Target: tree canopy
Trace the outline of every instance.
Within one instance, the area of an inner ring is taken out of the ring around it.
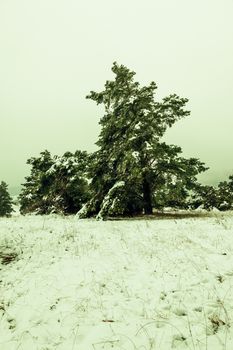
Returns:
[[[154,206],[165,205],[165,192],[173,193],[174,202],[183,202],[188,195],[188,191],[195,187],[197,174],[208,169],[196,158],[186,159],[180,156],[181,148],[173,145],[168,145],[161,140],[166,130],[179,120],[191,114],[185,108],[188,100],[173,94],[166,97],[160,102],[155,100],[155,93],[158,87],[153,81],[147,86],[142,86],[134,80],[135,73],[123,65],[119,65],[115,62],[112,69],[115,76],[114,80],[106,82],[104,90],[100,92],[91,91],[87,98],[103,105],[106,112],[100,121],[101,131],[96,145],[100,148],[93,154],[89,173],[91,184],[92,198],[79,213],[80,217],[95,215],[104,216],[111,215],[144,213],[151,214]],[[162,201],[162,193],[164,193]]]

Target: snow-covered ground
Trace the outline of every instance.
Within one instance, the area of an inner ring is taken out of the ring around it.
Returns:
[[[9,219],[0,219],[0,350],[80,350],[117,349],[133,350],[206,349],[233,349],[233,213],[220,214],[214,213],[208,217],[172,218],[152,220],[128,220],[112,221],[78,220],[74,217],[45,216],[15,216]]]

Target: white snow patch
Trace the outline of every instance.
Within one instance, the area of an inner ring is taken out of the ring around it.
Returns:
[[[135,126],[135,130],[139,130],[142,126],[142,123],[140,122],[138,122]]]
[[[232,325],[233,313],[233,213],[220,214],[216,212],[209,216],[194,217],[183,219],[102,221],[88,220],[78,220],[74,217],[44,216],[19,216],[0,220],[0,266],[1,270],[0,287],[0,350],[46,350],[141,349],[233,349],[233,329]],[[12,257],[12,261],[5,262]]]

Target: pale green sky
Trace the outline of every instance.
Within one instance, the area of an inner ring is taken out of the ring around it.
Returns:
[[[0,0],[0,7],[0,180],[5,180],[11,187],[21,184],[29,171],[26,161],[29,157],[38,155],[40,151],[47,149],[56,154],[61,154],[68,150],[73,151],[77,149],[92,151],[99,132],[98,121],[102,114],[102,110],[85,97],[89,90],[101,90],[106,80],[112,77],[110,70],[113,60],[126,65],[137,73],[136,79],[144,85],[153,80],[158,84],[158,99],[173,92],[190,99],[188,106],[192,113],[186,120],[178,122],[167,134],[166,141],[180,145],[183,149],[185,156],[195,156],[206,162],[211,169],[201,177],[204,183],[214,183],[233,173],[233,140],[232,136],[233,124],[233,0],[227,0],[51,0]]]

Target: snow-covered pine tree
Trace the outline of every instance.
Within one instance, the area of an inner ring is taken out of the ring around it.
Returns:
[[[88,154],[86,152],[76,151],[75,153],[67,152],[62,156],[52,156],[47,150],[40,153],[40,156],[31,158],[26,162],[31,166],[31,174],[27,177],[20,195],[20,210],[22,214],[33,212],[39,214],[60,213],[69,214],[76,213],[89,198],[88,193],[88,183],[85,175],[88,158]]]
[[[23,186],[21,192],[19,196],[20,208],[20,212],[23,214],[30,213],[34,212],[40,214],[44,214],[48,213],[50,205],[48,198],[48,193],[50,188],[53,183],[53,180],[51,176],[46,176],[47,171],[50,169],[54,162],[50,153],[47,149],[46,151],[41,152],[39,157],[32,157],[26,161],[31,167],[30,175],[25,178],[25,183],[21,186]]]
[[[12,206],[13,202],[11,197],[8,191],[8,186],[3,180],[0,184],[0,215],[1,217],[5,216],[8,217],[12,215],[10,214],[14,211]]]
[[[66,214],[73,214],[77,213],[83,205],[89,198],[89,192],[88,183],[86,177],[86,170],[88,162],[88,156],[87,152],[79,151],[74,152],[76,153],[66,152],[62,157],[54,156],[54,163],[50,169],[46,173],[46,175],[51,176],[54,180],[49,192],[50,201],[52,205],[51,210],[54,212],[58,212]]]
[[[103,104],[106,112],[100,121],[102,129],[97,143],[99,150],[93,154],[93,161],[90,169],[92,198],[79,214],[81,218],[97,214],[105,208],[107,200],[109,211],[104,215],[125,214],[133,214],[144,211],[145,215],[152,213],[155,190],[165,185],[168,172],[180,175],[184,170],[185,164],[189,166],[190,174],[194,175],[199,172],[205,170],[203,163],[195,159],[186,162],[177,156],[180,151],[174,146],[159,143],[167,128],[172,126],[178,120],[190,114],[184,109],[188,99],[181,98],[174,94],[164,98],[161,102],[155,101],[154,97],[157,86],[153,81],[147,86],[140,87],[139,83],[134,81],[134,73],[124,66],[114,63],[112,69],[116,80],[106,82],[104,91],[98,93],[93,91],[86,97],[93,100],[98,104]],[[125,185],[116,186],[117,182]],[[174,160],[174,151],[176,156]]]
[[[207,185],[200,185],[197,189],[193,196],[192,201],[191,207],[194,209],[200,208],[203,209],[210,210],[214,208],[218,208],[219,206],[219,199],[220,201],[218,188],[213,186]]]
[[[222,181],[216,186],[201,185],[197,190],[193,198],[193,207],[196,208],[200,206],[204,209],[211,210],[215,208],[221,211],[233,210],[233,175],[230,175],[228,181]]]
[[[231,175],[230,177],[229,175],[228,181],[224,181],[219,183],[218,188],[218,204],[217,208],[220,210],[224,211],[227,210],[232,210],[233,208],[233,175]]]

